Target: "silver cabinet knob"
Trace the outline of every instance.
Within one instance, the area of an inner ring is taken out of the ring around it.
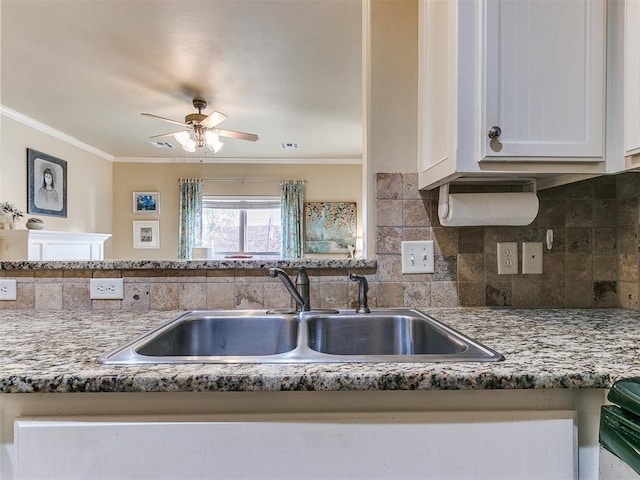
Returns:
[[[502,149],[502,145],[499,139],[502,132],[500,126],[494,126],[489,129],[488,136],[490,138],[489,147],[495,152],[500,152]]]
[[[498,126],[492,126],[488,133],[488,137],[491,139],[498,138],[501,134],[501,128]]]

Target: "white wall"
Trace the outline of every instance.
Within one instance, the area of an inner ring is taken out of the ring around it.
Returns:
[[[113,241],[112,259],[176,259],[178,242],[179,178],[232,179],[242,178],[253,179],[292,179],[307,180],[305,191],[305,202],[356,202],[358,215],[357,221],[358,235],[362,235],[362,190],[360,165],[302,165],[280,164],[220,164],[192,163],[186,164],[116,163],[114,165],[113,188],[114,208]],[[243,183],[206,182],[203,186],[204,195],[280,195],[279,182],[248,182]],[[133,249],[133,220],[160,220],[160,249]],[[134,191],[160,191],[160,213],[156,215],[133,214],[132,197]]]
[[[418,12],[418,0],[372,0],[371,4],[370,101],[370,121],[368,127],[369,149],[368,154],[373,173],[384,172],[408,173],[417,171],[417,91],[418,64],[417,60]]]
[[[63,160],[67,161],[67,219],[39,214],[26,214],[19,227],[24,228],[24,221],[31,216],[41,218],[45,223],[45,230],[76,232],[112,233],[113,204],[112,187],[112,162],[67,143],[7,117],[2,117],[2,127],[0,134],[0,201],[10,201],[23,211],[27,212],[27,148],[31,148]],[[110,256],[111,241],[105,244],[106,257]]]
[[[418,0],[363,0],[363,37],[364,111],[365,131],[363,177],[365,204],[366,231],[364,235],[366,256],[372,259],[375,255],[375,173],[406,173],[417,172],[418,54]]]

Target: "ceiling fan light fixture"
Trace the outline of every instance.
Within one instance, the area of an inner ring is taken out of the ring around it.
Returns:
[[[209,115],[203,114],[201,111],[207,107],[206,101],[201,98],[197,97],[193,99],[193,105],[199,111],[186,116],[184,122],[178,121],[148,113],[142,113],[141,115],[180,125],[186,128],[186,130],[151,136],[154,138],[172,135],[185,151],[193,153],[199,148],[205,148],[216,153],[220,151],[224,144],[220,140],[220,136],[240,139],[254,142],[258,140],[258,135],[254,134],[231,130],[217,128],[218,124],[228,117],[222,113],[215,111]]]
[[[197,145],[195,141],[193,139],[189,138],[187,142],[185,142],[182,146],[185,151],[192,153],[196,151],[196,147]]]
[[[206,130],[204,135],[206,141],[207,147],[215,153],[219,152],[221,148],[225,145],[220,141],[218,134],[210,130]]]
[[[223,145],[223,143],[220,143],[214,146],[208,145],[207,144],[207,148],[214,153],[218,153],[221,149]]]
[[[190,140],[190,135],[188,131],[182,131],[174,134],[174,138],[183,146]]]
[[[180,144],[185,152],[194,153],[198,147],[203,147],[202,142],[197,137],[197,132],[195,132],[197,138],[193,138],[193,134],[187,130],[183,130],[182,132],[175,133],[173,136]]]

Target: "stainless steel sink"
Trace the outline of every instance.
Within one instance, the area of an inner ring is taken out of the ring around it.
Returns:
[[[294,319],[280,316],[267,315],[245,316],[232,315],[226,316],[193,313],[182,317],[178,321],[154,335],[149,340],[138,347],[135,351],[141,355],[156,357],[161,356],[199,356],[253,356],[274,355],[293,350],[296,346],[299,322]]]
[[[333,315],[309,319],[307,324],[308,344],[311,349],[323,353],[334,355],[449,355],[463,353],[468,347],[464,342],[438,329],[436,325],[416,316],[399,314],[392,315],[378,314],[350,316]]]
[[[214,363],[296,363],[357,362],[424,362],[499,361],[503,359],[502,355],[468,338],[420,311],[407,309],[376,309],[366,315],[344,310],[331,314],[324,311],[270,314],[266,311],[249,310],[194,311],[183,314],[122,346],[104,354],[97,360],[104,364]]]
[[[111,364],[165,363],[192,363],[261,362],[260,357],[273,357],[295,349],[297,345],[300,321],[293,315],[277,315],[259,311],[237,310],[227,311],[196,311],[188,312],[146,333],[123,346],[105,354],[98,359],[100,363]]]

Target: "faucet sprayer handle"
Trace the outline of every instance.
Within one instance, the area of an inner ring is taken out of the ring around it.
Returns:
[[[358,307],[356,310],[357,313],[370,313],[367,303],[368,282],[365,276],[352,273],[348,276],[350,280],[355,281],[359,284]]]
[[[358,282],[360,284],[364,284],[365,288],[368,289],[368,282],[366,278],[362,275],[352,273],[348,276],[350,280]]]

